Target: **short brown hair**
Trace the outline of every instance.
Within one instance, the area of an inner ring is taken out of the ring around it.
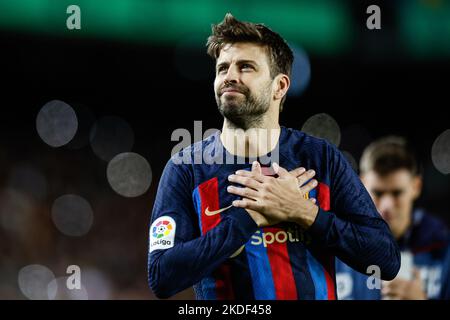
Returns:
[[[258,24],[240,21],[235,18],[228,12],[221,23],[212,26],[212,33],[207,40],[207,53],[216,60],[225,45],[240,42],[249,42],[258,44],[267,47],[270,64],[270,73],[272,78],[281,73],[290,77],[294,58],[292,51],[286,42],[281,36],[262,24]],[[286,96],[284,96],[280,104],[280,112],[281,110]]]
[[[370,171],[374,171],[381,176],[385,176],[398,170],[405,169],[409,171],[412,175],[416,175],[420,174],[418,163],[415,153],[404,138],[397,136],[388,136],[379,139],[373,142],[364,150],[360,163],[360,173],[363,174]]]

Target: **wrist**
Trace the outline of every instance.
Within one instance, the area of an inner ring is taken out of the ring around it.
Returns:
[[[314,222],[317,216],[319,211],[319,207],[313,203],[309,201],[305,201],[303,200],[301,204],[297,207],[298,209],[293,211],[288,218],[288,220],[295,223],[300,225],[305,230],[309,228]]]

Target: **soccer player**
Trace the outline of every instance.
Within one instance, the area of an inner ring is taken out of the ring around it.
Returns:
[[[401,268],[397,277],[392,282],[384,282],[377,286],[370,285],[370,281],[366,276],[355,271],[344,263],[337,261],[337,273],[338,295],[340,299],[398,299],[402,300],[437,299],[441,296],[440,291],[442,286],[448,279],[449,266],[444,266],[446,250],[449,250],[448,243],[448,231],[444,223],[421,208],[414,209],[414,202],[421,194],[422,180],[418,164],[414,153],[403,138],[391,136],[382,138],[374,142],[366,148],[362,155],[360,167],[361,179],[371,195],[378,210],[387,222],[401,250]]]
[[[184,149],[169,160],[161,177],[154,205],[150,230],[148,270],[150,286],[157,297],[166,298],[193,285],[197,299],[336,299],[335,274],[335,257],[338,257],[357,270],[364,272],[369,265],[379,265],[382,279],[392,280],[400,268],[399,250],[386,223],[378,213],[369,195],[349,164],[335,146],[296,130],[279,126],[279,116],[290,82],[293,53],[283,38],[263,25],[239,21],[228,13],[221,23],[213,26],[207,45],[207,51],[216,61],[216,73],[214,90],[219,112],[224,118],[222,130]]]

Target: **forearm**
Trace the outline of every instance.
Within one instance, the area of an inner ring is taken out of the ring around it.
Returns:
[[[387,225],[382,219],[373,217],[352,215],[352,221],[345,220],[338,217],[333,213],[320,209],[313,224],[308,230],[312,236],[315,243],[324,248],[333,250],[338,258],[356,270],[362,273],[367,273],[367,266],[374,265],[379,266],[381,273],[382,280],[391,280],[396,276],[400,267],[400,253],[397,244],[391,235]]]
[[[221,223],[201,237],[185,242],[177,244],[173,247],[169,249],[161,251],[154,251],[149,256],[149,283],[156,296],[163,298],[167,298],[193,285],[212,272],[242,246],[248,241],[251,236],[256,230],[257,226],[247,213],[243,210],[238,210],[227,216]]]

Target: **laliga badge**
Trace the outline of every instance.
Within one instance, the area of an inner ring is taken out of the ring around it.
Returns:
[[[154,251],[152,250],[168,249],[174,246],[174,244],[176,225],[174,219],[169,216],[163,216],[156,219],[152,224],[150,228],[150,252]]]

